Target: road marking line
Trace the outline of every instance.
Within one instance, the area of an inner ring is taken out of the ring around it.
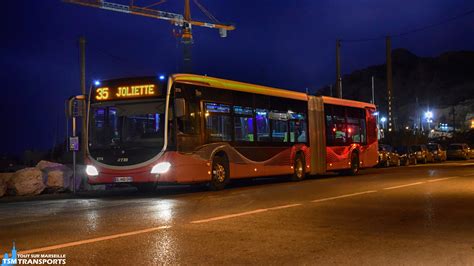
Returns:
[[[258,209],[251,211],[244,212],[214,217],[206,219],[191,221],[190,223],[194,224],[203,223],[220,220],[249,215],[274,210],[278,210],[283,209],[300,206],[304,204],[301,203],[295,203],[297,204],[292,204],[284,205],[273,207],[268,208]]]
[[[458,177],[455,176],[451,177],[441,178],[429,180],[426,182],[434,182],[446,180],[456,178]]]
[[[268,210],[276,210],[288,208],[299,206],[303,205],[300,203],[296,203],[298,204],[291,204],[280,206],[268,208]]]
[[[337,199],[350,197],[359,195],[373,193],[378,192],[374,190],[370,190],[372,191],[367,191],[355,193],[343,195],[333,197],[325,198],[314,200],[311,202],[322,202]]]
[[[390,190],[400,188],[411,186],[422,184],[426,183],[425,181],[423,182],[418,182],[402,185],[390,187],[384,188],[382,189],[386,190]]]
[[[41,252],[59,249],[76,246],[98,242],[108,240],[125,237],[140,234],[152,232],[169,228],[172,226],[161,226],[140,230],[117,234],[89,239],[77,241],[61,244],[55,245],[39,248],[21,251],[18,252],[21,254],[28,254]]]
[[[256,209],[256,210],[239,213],[232,214],[214,217],[206,219],[191,221],[190,223],[194,224],[203,223],[219,220],[231,218],[248,215],[264,212],[268,211],[268,209]]]

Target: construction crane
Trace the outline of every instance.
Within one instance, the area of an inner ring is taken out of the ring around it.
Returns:
[[[212,22],[206,22],[194,20],[191,17],[190,0],[184,0],[184,15],[158,10],[154,8],[167,0],[162,0],[146,6],[137,6],[134,0],[130,0],[129,5],[112,2],[108,2],[101,0],[62,0],[67,3],[68,3],[97,8],[118,12],[164,20],[168,21],[174,25],[181,28],[181,31],[176,34],[176,36],[181,38],[181,42],[183,45],[183,61],[182,72],[192,72],[192,47],[193,41],[192,26],[197,26],[218,29],[221,37],[227,37],[227,31],[234,30],[236,26],[221,23],[203,6],[197,0],[193,0],[195,4]]]

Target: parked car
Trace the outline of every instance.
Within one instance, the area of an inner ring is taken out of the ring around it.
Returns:
[[[400,166],[400,158],[397,153],[393,151],[393,149],[390,145],[380,144],[379,147],[379,166],[384,167],[396,166]]]
[[[412,145],[411,148],[415,153],[416,157],[418,163],[423,163],[434,162],[434,157],[432,153],[427,149],[426,145]]]
[[[449,145],[447,151],[447,158],[451,160],[454,159],[466,159],[464,160],[470,159],[471,155],[471,151],[468,145],[464,143],[455,143]]]
[[[447,157],[447,152],[443,149],[441,145],[436,143],[429,143],[426,145],[428,149],[433,155],[435,160],[441,162],[446,161]]]
[[[398,146],[400,147],[396,147],[395,150],[399,156],[401,165],[406,165],[404,166],[411,165],[415,165],[417,164],[416,153],[408,146]]]

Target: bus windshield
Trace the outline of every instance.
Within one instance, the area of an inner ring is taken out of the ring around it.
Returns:
[[[143,159],[150,159],[160,151],[164,145],[165,105],[164,100],[158,101],[135,103],[129,103],[125,102],[115,103],[112,102],[93,104],[90,109],[89,150],[93,158],[96,152],[100,152],[100,158],[109,163],[115,162],[116,158],[103,158],[110,157],[113,152],[103,153],[107,150],[121,150],[117,155],[112,157],[124,156],[127,151],[134,150],[140,150],[140,154],[148,158],[140,158]]]

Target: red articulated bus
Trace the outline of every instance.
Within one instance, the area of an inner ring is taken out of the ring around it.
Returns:
[[[322,96],[313,96],[298,92],[191,74],[175,74],[167,78],[161,77],[130,78],[103,81],[92,90],[88,104],[88,164],[86,168],[89,184],[129,183],[143,190],[154,189],[158,184],[208,182],[211,189],[221,189],[232,179],[281,175],[289,175],[296,181],[304,179],[306,175],[322,174],[332,171],[355,174],[362,168],[376,166],[378,158],[378,147],[375,108],[374,104]]]

